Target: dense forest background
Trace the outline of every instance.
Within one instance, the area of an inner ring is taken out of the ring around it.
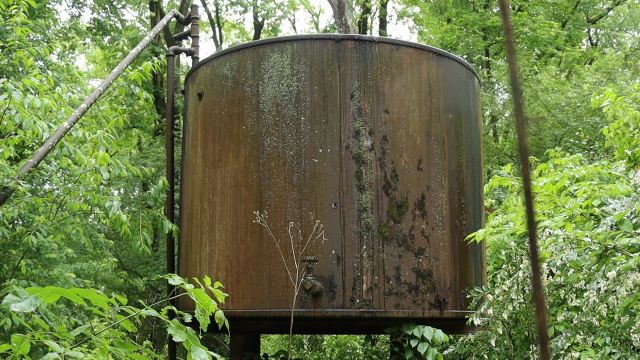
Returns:
[[[29,178],[15,181],[17,170],[96,85],[168,10],[175,8],[186,14],[190,2],[143,0],[0,0],[0,184],[18,189],[0,213],[0,353],[10,358],[160,358],[166,354],[167,328],[184,343],[192,359],[212,358],[203,345],[223,356],[227,350],[224,337],[198,339],[195,332],[172,324],[160,310],[166,293],[165,262],[165,236],[172,227],[163,214],[166,185],[164,170],[164,46],[175,44],[167,31],[157,38]],[[554,359],[640,359],[640,187],[640,64],[640,3],[636,0],[515,0],[511,6],[529,132],[542,261],[548,307],[550,345]],[[531,359],[537,352],[523,207],[518,167],[516,139],[498,2],[490,0],[321,0],[195,0],[201,6],[203,36],[218,50],[256,39],[290,34],[346,31],[393,37],[391,29],[408,28],[412,38],[462,57],[476,69],[482,78],[487,227],[468,239],[487,243],[488,285],[471,293],[477,313],[469,320],[485,330],[474,335],[453,337],[437,349],[448,359]],[[295,338],[294,355],[307,359],[377,359],[386,356],[374,338],[309,336]],[[265,337],[263,350],[272,354],[286,347],[282,337]]]

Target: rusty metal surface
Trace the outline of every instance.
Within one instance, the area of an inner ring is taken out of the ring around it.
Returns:
[[[483,195],[479,79],[467,64],[445,52],[420,45],[366,36],[318,35],[256,42],[221,52],[199,63],[187,76],[180,222],[179,275],[190,277],[209,276],[223,283],[230,295],[224,307],[231,320],[245,318],[280,319],[289,312],[294,291],[276,246],[263,227],[253,223],[253,211],[268,212],[268,222],[276,237],[288,244],[287,226],[290,221],[300,223],[304,236],[311,232],[316,218],[324,224],[326,242],[316,242],[305,254],[319,257],[313,273],[325,290],[318,298],[300,292],[296,315],[310,319],[333,318],[346,333],[357,317],[388,319],[414,318],[422,322],[462,324],[468,305],[465,292],[485,282],[484,245],[466,245],[465,236],[483,226]],[[308,331],[302,322],[295,331]],[[183,301],[180,308],[189,309],[192,305]]]

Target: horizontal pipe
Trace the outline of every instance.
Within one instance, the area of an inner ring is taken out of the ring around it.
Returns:
[[[191,56],[193,55],[195,51],[193,48],[189,48],[177,46],[172,46],[167,49],[167,51],[166,55],[169,56],[173,56],[178,55],[183,53],[187,55],[187,56]]]
[[[52,150],[56,145],[70,130],[77,122],[97,101],[102,95],[124,71],[142,51],[149,45],[151,41],[173,18],[177,18],[181,23],[186,20],[188,25],[191,21],[191,18],[184,16],[174,9],[167,13],[154,27],[131,51],[94,90],[54,133],[34,154],[21,168],[14,178],[15,181],[26,175],[42,161]],[[4,205],[15,190],[15,186],[5,185],[0,194],[0,206]]]
[[[172,35],[172,38],[176,41],[181,41],[191,36],[191,29],[188,29],[188,30]]]

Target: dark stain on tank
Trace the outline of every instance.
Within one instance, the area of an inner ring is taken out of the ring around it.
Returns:
[[[430,243],[430,235],[428,231],[427,231],[425,227],[422,227],[421,230],[421,237],[426,240],[429,245]]]
[[[440,295],[438,294],[435,298],[433,302],[429,302],[429,308],[432,309],[436,309],[440,310],[441,313],[448,308],[449,302],[446,298],[438,296]]]
[[[372,306],[372,299],[369,297],[365,297],[361,299],[360,304],[361,308],[368,309],[370,309]]]
[[[440,305],[442,304],[434,278],[433,270],[429,268],[425,269],[417,267],[411,269],[415,277],[415,281],[407,281],[406,277],[404,273],[404,269],[400,264],[393,267],[394,272],[393,277],[385,276],[387,286],[383,292],[384,298],[394,297],[395,301],[393,305],[394,309],[403,309],[405,306],[405,300],[410,300],[413,305],[422,306],[428,303],[430,308],[434,308],[433,304]]]
[[[393,221],[394,224],[400,224],[409,208],[408,199],[407,195],[401,195],[400,202],[396,201],[394,197],[390,197],[389,199],[387,213],[387,218]]]
[[[336,282],[335,281],[334,275],[331,275],[328,279],[328,297],[327,302],[332,303],[336,298],[337,290],[338,286]]]
[[[392,231],[390,227],[387,223],[388,222],[383,222],[381,221],[378,225],[378,235],[383,242],[388,242],[392,237]]]
[[[420,198],[416,200],[414,204],[413,215],[413,221],[415,222],[417,217],[419,217],[424,220],[428,219],[427,218],[426,201],[426,196],[423,191],[420,197]]]
[[[383,173],[386,168],[386,158],[390,150],[389,147],[388,138],[386,134],[381,136],[380,141],[380,154],[378,160],[379,164],[379,168]]]
[[[353,278],[352,289],[352,293],[355,295],[351,297],[351,301],[353,305],[357,308],[359,308],[359,304],[356,300],[356,298],[359,298],[361,293],[360,288],[361,290],[362,286],[361,276],[357,275]]]
[[[387,171],[383,169],[383,186],[382,188],[384,192],[388,197],[392,196],[392,193],[398,190],[399,177],[395,168],[392,161],[391,171],[390,172],[390,176],[388,176]]]
[[[415,257],[420,257],[424,256],[426,252],[426,248],[422,247],[418,247],[412,252]]]

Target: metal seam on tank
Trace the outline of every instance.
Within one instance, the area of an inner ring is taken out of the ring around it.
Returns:
[[[341,238],[340,245],[341,243],[341,252],[343,259],[346,259],[346,251],[345,249],[347,236],[346,231],[347,230],[346,223],[346,215],[344,210],[345,200],[345,191],[341,190],[345,188],[344,181],[344,156],[339,156],[339,162],[340,176],[339,184],[340,182],[339,198],[341,206],[339,206],[340,212]],[[343,100],[345,95],[342,92],[341,80],[343,78],[339,61],[336,61],[336,67],[338,71],[338,90],[339,92],[338,97],[340,113],[341,113],[344,106]],[[347,261],[342,261],[341,269],[342,271],[342,294],[347,295],[347,284],[345,276],[347,265]],[[339,123],[339,136],[341,148],[342,148],[343,130],[342,121],[340,118]],[[343,306],[347,308],[346,297],[343,300]],[[343,47],[339,47],[340,49],[344,49]]]

